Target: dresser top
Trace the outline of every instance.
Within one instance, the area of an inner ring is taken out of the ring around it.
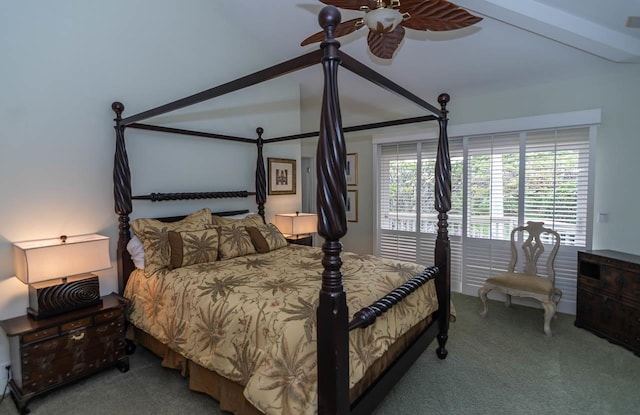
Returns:
[[[618,251],[610,250],[587,250],[583,251],[580,251],[590,254],[612,259],[640,265],[640,255],[636,255],[628,253]]]

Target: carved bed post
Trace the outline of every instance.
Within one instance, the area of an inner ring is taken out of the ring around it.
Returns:
[[[449,155],[447,129],[448,119],[446,106],[450,99],[448,94],[444,93],[439,95],[438,100],[441,106],[441,115],[439,119],[439,138],[435,171],[435,208],[438,212],[438,231],[435,249],[435,265],[440,269],[440,274],[436,279],[436,287],[439,306],[439,332],[437,336],[438,345],[437,354],[440,359],[445,359],[448,353],[445,347],[448,337],[450,310],[450,243],[448,235],[448,213],[451,208],[451,167]]]
[[[342,129],[337,86],[337,72],[340,62],[338,52],[340,44],[334,37],[334,31],[342,18],[338,9],[332,6],[325,6],[320,13],[318,19],[327,36],[320,46],[324,51],[322,62],[324,77],[324,88],[317,156],[317,172],[318,183],[317,194],[318,232],[325,240],[322,246],[324,256],[322,262],[324,268],[317,312],[318,411],[320,415],[333,414],[348,414],[350,409],[349,396],[349,367],[348,312],[341,271],[342,260],[340,256],[342,245],[339,239],[346,234],[347,226],[345,207],[346,193],[346,148]]]
[[[130,234],[129,215],[132,211],[131,177],[130,172],[124,137],[125,126],[122,125],[122,114],[124,110],[124,105],[119,102],[114,102],[111,107],[116,114],[115,122],[116,142],[113,176],[114,189],[115,212],[119,217],[119,235],[117,247],[117,255],[118,289],[122,295],[126,283],[126,279],[131,271],[130,266],[131,261],[126,246],[130,238]]]
[[[255,185],[256,197],[256,203],[258,206],[258,213],[266,224],[265,214],[266,192],[266,177],[263,153],[263,149],[264,141],[262,137],[264,130],[260,126],[256,130],[258,137],[256,141],[257,147],[256,179]]]

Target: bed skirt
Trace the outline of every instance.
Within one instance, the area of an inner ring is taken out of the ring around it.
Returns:
[[[195,363],[176,352],[150,335],[130,324],[127,337],[162,358],[162,366],[168,368],[179,370],[183,377],[188,377],[190,390],[207,394],[219,402],[221,410],[230,412],[236,415],[264,415],[244,398],[243,391],[244,387],[239,384],[219,375],[212,371]],[[364,376],[350,391],[350,399],[353,403],[403,351],[407,348],[432,321],[431,315],[429,316],[398,339],[382,357],[376,360],[366,372]]]

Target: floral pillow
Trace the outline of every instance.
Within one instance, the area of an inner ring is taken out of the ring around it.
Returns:
[[[217,227],[219,235],[219,245],[218,249],[220,261],[236,257],[255,253],[256,251],[252,242],[251,238],[244,225],[236,225],[235,224]]]
[[[179,232],[173,231],[168,231],[168,238],[170,249],[170,262],[168,268],[172,269],[195,264],[207,262],[213,262],[217,260],[218,254],[219,235],[217,229],[204,229],[206,230],[188,231],[183,231]]]
[[[287,246],[288,244],[287,240],[277,227],[273,224],[269,223],[269,224],[257,226],[247,226],[246,228],[251,237],[252,242],[258,253],[264,253],[278,249]]]
[[[131,222],[131,228],[136,236],[142,241],[144,249],[145,265],[145,271],[150,274],[167,269],[170,262],[170,255],[168,235],[168,231],[188,231],[205,229],[206,226],[211,224],[211,209],[205,208],[189,215],[180,221],[167,223],[154,219],[136,219]]]

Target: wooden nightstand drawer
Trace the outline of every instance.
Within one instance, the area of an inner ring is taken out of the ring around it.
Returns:
[[[22,336],[22,343],[25,344],[41,340],[49,337],[58,335],[58,328],[57,326],[51,327],[33,332]]]
[[[24,394],[36,392],[62,381],[69,381],[83,376],[89,372],[112,363],[125,356],[125,340],[120,336],[115,336],[103,342],[86,342],[87,336],[77,341],[70,341],[64,346],[68,348],[49,353],[44,353],[32,358],[23,360],[23,372],[21,389]]]
[[[92,320],[91,316],[80,319],[60,325],[63,332],[65,332],[73,330],[80,328],[86,327],[92,324]]]
[[[119,317],[123,315],[122,310],[120,309],[114,309],[101,313],[97,314],[95,317],[95,324],[99,324],[106,321],[112,320]]]

